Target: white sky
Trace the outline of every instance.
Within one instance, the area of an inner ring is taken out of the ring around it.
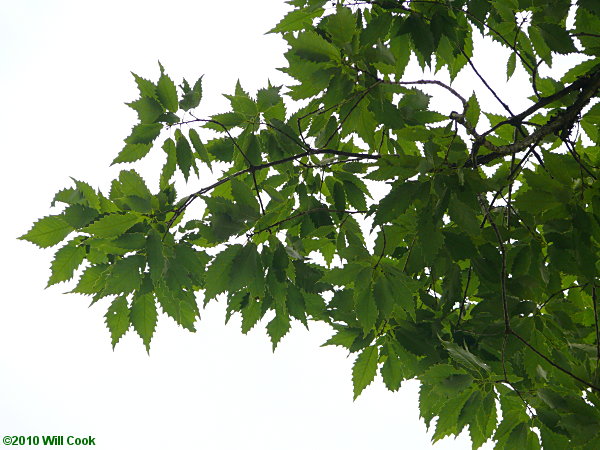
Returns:
[[[287,7],[282,0],[242,1],[116,1],[90,2],[59,0],[0,0],[0,85],[2,90],[0,115],[3,155],[1,190],[4,198],[0,274],[0,435],[55,435],[94,436],[98,449],[355,449],[378,448],[419,449],[470,449],[470,442],[465,432],[457,441],[449,437],[432,447],[423,422],[418,419],[417,383],[406,383],[399,393],[388,392],[379,378],[353,403],[350,368],[354,359],[338,348],[319,348],[332,332],[314,324],[309,332],[297,325],[273,354],[263,325],[242,336],[237,317],[224,327],[224,304],[213,303],[205,310],[196,335],[180,329],[169,319],[161,316],[149,358],[139,338],[131,330],[113,352],[103,317],[108,305],[105,301],[88,309],[89,298],[61,293],[70,289],[65,284],[45,290],[52,253],[15,239],[29,229],[33,221],[52,212],[48,206],[55,192],[69,185],[69,175],[105,189],[123,167],[108,167],[134,123],[135,113],[123,104],[136,98],[136,89],[129,71],[156,80],[158,58],[177,84],[183,75],[191,81],[204,73],[204,98],[198,114],[205,116],[223,110],[227,103],[219,94],[231,92],[238,77],[251,93],[271,79],[276,84],[284,79],[274,68],[285,66],[285,45],[277,36],[264,35],[283,15]],[[146,173],[157,173],[161,158],[141,164]],[[504,60],[488,72],[504,82]],[[206,184],[193,179],[189,192]],[[506,95],[513,107],[520,97]],[[156,187],[157,177],[147,182]]]

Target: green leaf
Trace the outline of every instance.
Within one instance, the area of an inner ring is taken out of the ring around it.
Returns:
[[[193,88],[190,88],[185,80],[183,85],[184,89],[183,88],[184,93],[178,105],[185,111],[195,108],[199,105],[202,97],[202,81],[203,75],[194,84]]]
[[[328,16],[325,27],[328,32],[330,33],[333,40],[337,45],[341,45],[352,42],[351,41],[356,32],[356,19],[350,9],[346,7],[338,6],[336,13]]]
[[[216,256],[206,271],[206,282],[205,299],[209,300],[213,298],[217,295],[229,289],[229,277],[233,267],[233,261],[242,249],[241,245],[236,244],[228,247]]]
[[[195,150],[197,155],[200,159],[202,161],[207,164],[212,171],[212,167],[210,157],[196,130],[190,128],[189,133],[189,138]]]
[[[370,283],[356,288],[355,291],[355,298],[356,316],[365,333],[369,331],[375,325],[378,315],[378,311],[376,302],[374,298]]]
[[[544,36],[543,35],[541,30],[536,26],[530,26],[528,31],[531,41],[536,52],[539,56],[545,62],[550,66],[552,62],[552,58],[551,49],[548,45]],[[515,53],[510,54],[515,56]]]
[[[577,51],[572,39],[568,32],[562,27],[558,25],[550,23],[539,23],[538,26],[544,41],[552,51],[562,54],[568,54]]]
[[[301,58],[314,62],[322,62],[339,59],[339,50],[333,45],[312,30],[300,33],[294,40],[291,36],[288,40],[292,47],[292,51]]]
[[[561,434],[556,433],[543,424],[540,428],[542,441],[544,450],[560,450],[565,448],[569,448],[569,439],[565,436]]]
[[[453,434],[457,434],[461,431],[458,428],[458,420],[460,413],[471,394],[469,391],[463,391],[454,396],[450,397],[445,403],[439,412],[439,416],[436,425],[435,432],[431,440],[435,442],[444,437]],[[519,447],[509,447],[512,448],[521,448]]]
[[[18,238],[31,242],[43,248],[51,247],[59,243],[73,231],[73,227],[68,223],[62,215],[57,215],[53,216],[48,216],[36,221],[31,229],[25,234]]]
[[[151,145],[154,140],[158,137],[162,129],[163,125],[158,123],[153,123],[151,124],[139,124],[134,127],[130,136],[125,139],[125,143],[131,145],[140,144],[144,144]]]
[[[409,15],[404,24],[404,29],[409,32],[414,46],[428,64],[430,62],[432,53],[434,52],[435,48],[433,35],[430,28],[421,17],[415,14]]]
[[[312,20],[317,17],[321,16],[324,12],[323,8],[315,6],[301,9],[295,9],[287,13],[285,17],[273,28],[267,33],[281,33],[300,30],[308,27],[312,25]],[[325,0],[318,3],[324,4]]]
[[[176,133],[176,151],[177,163],[179,167],[183,174],[186,181],[189,177],[190,169],[193,165],[196,169],[191,148],[189,143],[187,139],[181,133]]]
[[[122,234],[134,225],[142,221],[143,217],[131,212],[129,212],[122,214],[111,214],[104,216],[81,230],[82,231],[98,237],[114,237]]]
[[[343,328],[323,344],[320,346],[325,346],[334,345],[341,346],[345,348],[350,349],[357,338],[362,334],[360,329]]]
[[[472,353],[466,348],[461,347],[454,343],[443,342],[444,347],[446,348],[452,358],[456,361],[461,364],[468,369],[479,371],[484,370],[482,371],[488,372],[490,371],[490,367],[478,357]]]
[[[156,98],[156,85],[150,81],[140,77],[132,72],[136,83],[140,92],[141,97]]]
[[[479,104],[477,97],[474,92],[469,99],[467,105],[466,117],[467,121],[472,125],[470,126],[476,127],[479,120],[479,117],[481,112]]]
[[[151,228],[146,239],[146,249],[147,259],[150,270],[150,276],[154,284],[158,283],[163,278],[165,266],[165,261],[163,253],[163,245],[161,235],[153,228]]]
[[[164,113],[164,109],[160,103],[153,98],[147,97],[141,97],[141,98],[133,102],[126,104],[130,107],[136,111],[139,119],[141,123],[145,124],[149,124],[153,123]]]
[[[452,198],[449,204],[448,211],[450,218],[460,227],[470,235],[478,235],[480,231],[480,221],[477,216],[475,211],[465,204],[456,198]]]
[[[262,307],[262,303],[259,298],[250,298],[246,307],[242,311],[242,320],[241,329],[242,333],[247,334],[261,318],[263,314]]]
[[[73,273],[81,264],[86,254],[84,246],[79,246],[80,239],[75,239],[64,246],[56,252],[55,257],[51,265],[51,275],[47,285],[48,286],[61,282],[71,280]]]
[[[376,374],[378,361],[378,350],[376,346],[368,346],[357,357],[352,370],[352,377],[354,389],[354,401],[362,392],[374,379]]]
[[[290,328],[290,320],[288,315],[277,314],[267,325],[267,332],[270,337],[274,351],[283,336],[285,336],[289,332]]]
[[[257,104],[259,111],[264,112],[275,106],[283,103],[283,100],[280,94],[281,86],[271,86],[270,83],[268,88],[259,89],[257,92]]]
[[[381,369],[381,374],[384,382],[387,388],[392,391],[396,391],[401,387],[401,383],[404,379],[402,362],[391,346],[392,345],[386,344],[387,357]]]
[[[111,165],[119,163],[128,162],[133,162],[141,159],[148,154],[153,144],[126,144],[125,146],[117,156],[112,162]]]
[[[508,59],[507,66],[507,82],[512,77],[516,68],[516,53],[512,52],[509,57]]]
[[[247,287],[251,296],[258,297],[263,296],[265,288],[264,274],[264,270],[255,244],[249,243],[244,246],[235,256],[232,262],[232,269],[228,282],[228,286],[229,290],[234,291],[243,287]]]
[[[88,295],[93,295],[102,291],[105,286],[107,277],[110,272],[109,264],[101,264],[88,267],[82,274],[76,287],[70,292]]]
[[[176,87],[172,80],[165,73],[161,73],[161,75],[157,84],[157,88],[156,90],[158,99],[163,106],[168,110],[174,113],[177,112],[179,104],[177,94]]]
[[[392,283],[386,276],[380,276],[375,283],[373,290],[374,295],[377,307],[383,318],[388,317],[391,313],[395,304],[395,298],[398,293],[394,291]]]
[[[114,348],[123,335],[129,330],[130,324],[130,314],[129,307],[126,296],[119,296],[111,303],[105,316],[105,321],[111,335],[112,347]]]
[[[80,204],[73,204],[66,208],[63,214],[65,221],[74,228],[77,229],[81,228],[85,226],[98,217],[99,213],[97,210],[90,208]]]
[[[413,196],[416,192],[419,185],[415,182],[410,181],[407,182],[395,184],[390,192],[380,201],[375,213],[374,224],[381,224],[391,222],[398,216],[404,213],[413,200]]]
[[[139,294],[139,293],[133,296],[130,312],[130,318],[132,326],[142,339],[148,353],[150,349],[150,343],[156,327],[157,321],[157,313],[156,304],[153,295],[149,294]]]
[[[199,310],[193,293],[188,291],[180,290],[174,291],[163,285],[156,290],[156,297],[164,312],[176,321],[176,323],[191,332],[196,332],[195,323],[199,316]]]
[[[106,285],[102,294],[126,294],[139,289],[141,282],[141,271],[145,263],[143,255],[132,255],[121,259],[112,265],[109,274],[106,279]]]
[[[149,200],[152,196],[151,192],[146,185],[143,179],[135,170],[131,169],[132,170],[124,170],[120,172],[119,176],[119,180],[121,184],[121,188],[124,195],[129,196],[136,196],[145,199]]]
[[[160,180],[160,185],[161,189],[165,189],[169,184],[171,178],[175,172],[177,165],[177,161],[176,150],[174,141],[170,138],[165,140],[162,148],[167,154],[167,160],[164,165],[161,173]]]
[[[101,196],[87,183],[79,181],[73,178],[71,178],[75,184],[77,191],[82,195],[84,200],[83,204],[97,210],[101,210],[102,209],[100,200]]]

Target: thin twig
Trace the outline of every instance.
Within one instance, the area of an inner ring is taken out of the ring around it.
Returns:
[[[469,266],[469,267],[466,285],[465,286],[463,298],[460,304],[459,312],[459,316],[457,321],[456,328],[459,328],[461,323],[462,318],[464,314],[466,300],[471,278],[472,269],[472,265]]]
[[[590,388],[596,391],[600,392],[600,387],[593,384],[583,379],[564,368],[545,355],[537,349],[526,340],[513,330],[511,328],[510,333],[514,336],[535,353],[551,365],[557,369]]]
[[[377,262],[373,268],[374,271],[377,268],[381,261],[385,253],[386,247],[386,238],[385,229],[382,225],[381,227],[381,230],[383,238],[383,243],[382,250]]]
[[[598,377],[598,371],[600,364],[600,331],[599,326],[598,309],[597,304],[596,287],[595,283],[592,288],[592,298],[593,304],[594,318],[596,337],[597,356],[596,367],[596,373]]]
[[[251,233],[250,236],[253,236],[262,232],[270,230],[282,224],[297,218],[305,215],[310,214],[317,212],[327,212],[345,214],[365,214],[369,211],[355,210],[344,210],[332,209],[324,207],[319,207],[317,208],[313,208],[293,215],[272,224],[266,227]]]

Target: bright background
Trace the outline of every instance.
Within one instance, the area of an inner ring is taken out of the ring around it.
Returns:
[[[96,437],[96,449],[259,449],[263,450],[399,448],[415,450],[433,448],[418,412],[418,383],[407,382],[398,394],[388,392],[379,378],[353,403],[351,373],[353,358],[340,348],[319,348],[332,332],[314,324],[309,332],[297,325],[274,352],[261,325],[242,336],[237,317],[224,327],[224,304],[213,303],[204,311],[196,334],[189,334],[161,315],[149,357],[140,340],[131,330],[113,352],[103,316],[109,303],[103,301],[89,309],[89,297],[62,294],[70,289],[65,284],[45,290],[52,253],[16,239],[37,219],[53,212],[49,205],[55,192],[70,185],[70,175],[107,191],[109,183],[125,165],[109,167],[134,123],[136,114],[123,104],[138,97],[130,71],[157,80],[159,59],[177,84],[184,75],[191,82],[204,73],[204,97],[198,114],[204,117],[224,110],[227,104],[221,93],[232,93],[237,78],[252,94],[270,78],[275,85],[286,80],[274,69],[284,66],[285,43],[277,36],[263,34],[277,23],[288,8],[282,0],[242,1],[134,1],[0,0],[0,126],[3,152],[0,188],[3,196],[0,277],[0,435],[67,435]],[[486,49],[495,64],[481,64],[487,78],[504,83],[505,57]],[[437,450],[471,448],[467,433],[456,440],[448,438],[433,446]],[[509,89],[503,92],[517,111],[522,95]],[[141,163],[145,173],[157,173],[161,159]],[[194,191],[207,184],[193,179],[181,192]],[[473,79],[462,84],[464,96],[471,94]],[[447,113],[458,106],[440,105],[440,111]],[[156,176],[147,180],[152,187],[158,185]],[[490,102],[486,93],[481,102]]]

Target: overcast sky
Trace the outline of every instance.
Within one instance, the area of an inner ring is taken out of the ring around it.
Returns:
[[[177,1],[115,1],[91,2],[56,0],[0,0],[0,85],[2,89],[0,119],[3,152],[1,186],[3,200],[0,279],[0,435],[55,435],[94,436],[98,449],[263,449],[470,449],[467,433],[456,440],[448,438],[432,447],[423,422],[419,420],[416,382],[406,382],[399,393],[388,393],[379,378],[353,403],[350,371],[354,359],[338,348],[319,346],[332,334],[327,328],[312,324],[310,332],[296,325],[273,354],[263,325],[242,336],[237,318],[224,326],[224,304],[212,303],[203,313],[196,335],[184,331],[167,318],[161,316],[149,357],[137,335],[130,331],[113,352],[103,318],[108,304],[106,300],[88,309],[88,297],[62,294],[70,288],[65,283],[45,290],[52,253],[15,239],[29,229],[34,220],[51,213],[50,202],[56,190],[69,186],[70,175],[104,189],[123,167],[108,167],[134,123],[136,114],[123,104],[136,98],[136,89],[129,71],[156,80],[159,59],[176,82],[204,75],[204,98],[198,114],[205,116],[222,111],[227,104],[220,94],[231,92],[237,79],[252,93],[269,79],[276,85],[285,79],[274,69],[284,66],[285,43],[275,35],[263,35],[285,14],[286,6],[281,0]],[[163,160],[150,158],[141,168],[151,175]],[[151,186],[157,186],[156,177],[147,179]],[[489,75],[504,76],[492,68]],[[508,98],[518,104],[518,94]]]

